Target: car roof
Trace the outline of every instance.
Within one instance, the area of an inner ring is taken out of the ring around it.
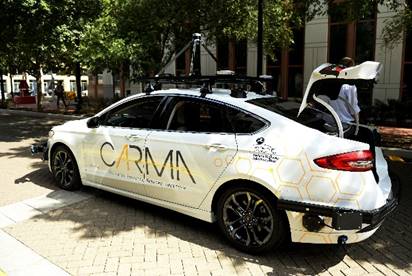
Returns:
[[[245,97],[238,98],[230,95],[231,91],[229,89],[217,88],[213,88],[212,93],[205,94],[204,98],[218,100],[223,102],[235,104],[241,102],[246,102],[246,101],[258,98],[270,97],[272,95],[264,95],[253,92],[247,92]],[[187,89],[177,88],[173,88],[171,89],[167,89],[154,91],[149,95],[155,95],[186,96],[202,97],[200,93],[200,88],[191,88]],[[138,97],[142,94],[138,94],[134,97]]]
[[[264,95],[253,92],[247,92],[245,97],[238,98],[230,95],[231,91],[228,89],[217,88],[213,88],[212,93],[205,94],[203,98],[200,92],[200,88],[190,88],[186,89],[180,88],[173,88],[169,89],[165,89],[159,90],[154,91],[149,94],[143,93],[132,95],[117,102],[104,109],[95,115],[99,116],[107,111],[125,103],[143,97],[160,95],[165,96],[185,96],[209,99],[218,101],[227,104],[238,107],[253,113],[258,114],[262,112],[262,108],[251,104],[246,101],[256,99],[273,97],[273,95]]]

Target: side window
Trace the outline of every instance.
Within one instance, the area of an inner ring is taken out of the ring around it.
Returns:
[[[167,125],[168,130],[186,131],[193,132],[200,132],[215,133],[219,132],[232,133],[233,131],[230,124],[226,118],[225,113],[226,107],[220,104],[207,102],[208,101],[188,100],[183,99],[177,102],[170,115]]]
[[[229,108],[227,113],[228,119],[232,125],[233,128],[236,133],[253,133],[259,130],[265,126],[264,122],[242,111],[231,108]]]
[[[127,103],[109,112],[106,116],[102,124],[108,126],[120,127],[137,128],[150,128],[153,117],[163,97],[150,97],[146,98],[140,99],[132,103]]]

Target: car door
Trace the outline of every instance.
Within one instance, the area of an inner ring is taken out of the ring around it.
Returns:
[[[227,167],[232,161],[237,151],[236,139],[230,124],[225,115],[225,104],[195,97],[185,97],[179,96],[172,99],[169,104],[164,119],[164,129],[151,132],[147,138],[145,151],[146,167],[146,187],[147,195],[154,198],[196,208],[201,202],[213,185],[224,172]]]
[[[145,140],[151,131],[151,127],[155,127],[157,111],[163,98],[162,96],[146,96],[123,104],[109,111],[101,116],[99,128],[95,128],[84,143],[85,151],[89,153],[86,157],[86,171],[87,179],[93,183],[116,189],[139,194],[145,194],[143,183],[145,179],[144,166],[144,154]]]

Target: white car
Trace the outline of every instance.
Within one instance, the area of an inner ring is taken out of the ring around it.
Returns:
[[[236,248],[252,253],[258,253],[275,247],[288,240],[295,242],[332,244],[359,242],[371,236],[381,224],[385,216],[396,208],[398,200],[389,178],[387,164],[380,148],[375,145],[375,137],[370,129],[358,125],[357,133],[346,139],[344,125],[338,121],[334,132],[329,129],[319,111],[310,99],[316,99],[324,87],[323,82],[333,87],[333,82],[367,83],[375,79],[379,68],[377,63],[370,62],[336,72],[332,65],[325,65],[315,70],[309,83],[301,106],[258,93],[240,90],[212,89],[208,91],[196,89],[171,89],[131,96],[108,107],[91,118],[67,122],[50,130],[46,153],[51,171],[58,185],[63,189],[74,190],[84,185],[94,187],[168,208],[208,222],[217,222],[224,235]],[[325,93],[333,98],[336,88]]]

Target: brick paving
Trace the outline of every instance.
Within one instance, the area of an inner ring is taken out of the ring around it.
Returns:
[[[412,172],[410,164],[395,162],[390,166],[402,177],[402,201],[397,211],[387,219],[383,225],[372,238],[360,243],[348,246],[347,251],[332,245],[315,245],[293,244],[281,249],[259,256],[253,256],[239,252],[228,245],[219,232],[216,226],[158,207],[93,189],[84,189],[84,193],[93,193],[94,197],[84,201],[37,216],[2,229],[53,263],[74,275],[314,275],[412,275],[412,187],[408,184],[412,182]],[[1,182],[0,205],[10,197],[13,202],[27,198],[26,189],[34,196],[54,188],[44,166],[25,154],[27,146],[36,132],[38,120],[13,118],[7,118],[24,129],[23,122],[29,122],[31,131],[26,134],[20,134],[3,121],[4,117],[0,117],[0,165],[3,181]],[[15,179],[28,179],[22,186],[15,184]],[[38,134],[47,133],[39,127]],[[9,174],[3,178],[4,170]],[[47,122],[51,125],[57,122]]]
[[[412,275],[412,220],[410,214],[412,210],[412,190],[409,185],[403,188],[404,197],[397,212],[386,220],[383,226],[369,240],[349,246],[346,251],[331,245],[313,245],[293,244],[279,250],[259,256],[253,256],[242,253],[228,246],[220,234],[216,226],[164,209],[104,192],[97,192],[95,197],[86,201],[39,216],[27,221],[5,228],[4,230],[52,262],[74,275],[237,275],[362,275],[366,274],[379,275]],[[395,164],[397,170],[403,173],[411,169],[405,164]]]

